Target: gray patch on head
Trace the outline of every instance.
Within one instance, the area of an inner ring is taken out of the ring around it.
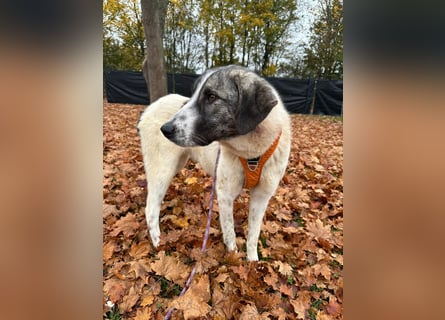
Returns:
[[[236,66],[228,66],[209,70],[203,74],[198,82],[197,87],[191,98],[177,114],[170,120],[175,128],[175,132],[169,139],[182,146],[207,145],[214,141],[245,134],[255,129],[258,124],[265,119],[274,106],[278,103],[278,98],[269,83],[254,73],[242,67]]]
[[[217,140],[245,134],[255,129],[259,123],[265,119],[274,106],[278,103],[278,99],[269,83],[254,73],[242,67],[234,66],[230,66],[225,68],[221,68],[212,74],[201,86],[201,91],[196,103],[201,104],[199,108],[200,112],[200,118],[198,121],[202,126],[197,128],[205,136],[210,140]],[[210,93],[218,96],[218,99],[210,105],[205,100],[205,95]]]

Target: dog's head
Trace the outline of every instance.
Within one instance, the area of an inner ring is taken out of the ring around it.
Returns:
[[[246,134],[255,129],[259,123],[263,121],[278,102],[279,97],[268,82],[245,68],[237,66],[228,66],[208,70],[196,82],[194,93],[188,102],[166,123],[160,129],[166,137],[175,143],[183,147],[204,146],[214,141],[220,140]]]

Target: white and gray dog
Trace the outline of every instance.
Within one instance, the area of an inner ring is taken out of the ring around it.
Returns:
[[[161,98],[150,105],[141,116],[138,127],[141,138],[142,149],[148,189],[147,203],[145,211],[148,226],[153,245],[158,247],[160,239],[159,216],[161,203],[174,175],[183,167],[189,158],[200,163],[206,173],[213,174],[218,145],[221,147],[221,157],[217,172],[216,190],[219,207],[219,216],[225,245],[229,251],[237,249],[233,215],[233,203],[244,187],[250,189],[250,201],[248,222],[247,253],[247,260],[258,260],[257,245],[263,218],[269,200],[276,190],[287,166],[290,151],[291,129],[289,116],[277,92],[267,81],[245,68],[237,66],[228,66],[207,70],[197,81],[192,97],[188,98],[175,94],[171,94]]]

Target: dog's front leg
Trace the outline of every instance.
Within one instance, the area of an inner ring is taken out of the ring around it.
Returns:
[[[218,203],[219,211],[219,218],[224,242],[228,251],[232,251],[237,249],[236,240],[236,236],[234,227],[233,206],[234,200],[239,194],[241,192],[242,186],[241,182],[234,179],[226,176],[224,172],[220,172],[222,174],[218,173],[219,177],[217,181],[217,189],[216,187]]]
[[[219,217],[222,231],[223,235],[224,242],[228,251],[232,251],[237,249],[236,242],[236,236],[234,228],[233,205],[234,199],[227,196],[227,195],[220,192],[218,195]]]
[[[159,220],[160,208],[161,204],[164,194],[153,188],[151,192],[150,190],[147,197],[147,203],[145,211],[146,219],[148,228],[152,243],[155,248],[159,245],[160,239],[160,233]]]
[[[247,260],[252,261],[258,261],[258,251],[257,246],[262,224],[263,217],[269,201],[270,197],[272,196],[273,192],[263,190],[259,187],[251,190],[251,195],[250,200],[248,222],[248,233],[246,246],[247,248]]]

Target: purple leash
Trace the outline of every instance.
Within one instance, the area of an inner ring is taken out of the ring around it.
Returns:
[[[212,187],[210,196],[210,200],[208,218],[202,245],[201,252],[205,252],[206,250],[208,240],[210,231],[211,220],[213,211],[213,206],[216,180],[217,178],[217,169],[219,161],[220,155],[221,150],[219,145],[218,147],[217,155],[216,159],[213,178]],[[188,278],[184,287],[179,295],[179,297],[183,296],[188,289],[196,273],[197,265],[196,263],[190,274]],[[164,320],[169,320],[175,308],[170,308],[164,318]]]

